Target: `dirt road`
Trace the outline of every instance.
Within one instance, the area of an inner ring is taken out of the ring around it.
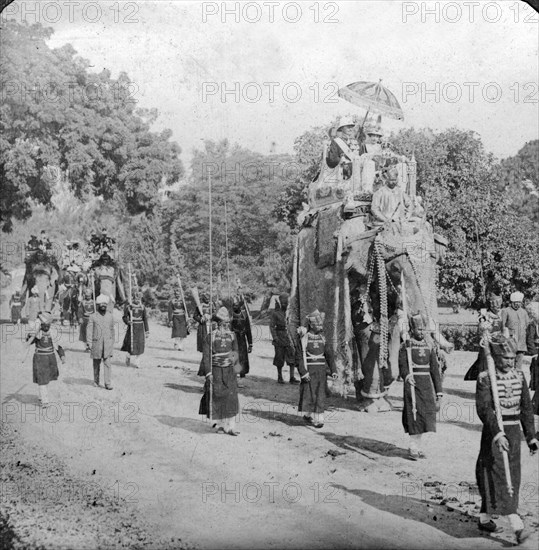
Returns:
[[[437,433],[428,437],[428,459],[415,462],[407,460],[407,442],[401,425],[402,385],[396,382],[389,395],[394,411],[372,415],[358,412],[354,399],[333,398],[322,430],[306,427],[297,412],[298,386],[277,384],[268,327],[259,327],[251,359],[251,370],[240,393],[239,437],[215,434],[205,420],[197,414],[203,380],[196,375],[199,362],[194,333],[187,339],[185,352],[174,351],[168,328],[153,322],[141,369],[126,367],[123,353],[116,351],[113,361],[113,391],[92,387],[91,361],[73,332],[63,328],[58,341],[67,351],[67,364],[60,367],[60,380],[50,385],[52,405],[43,411],[38,408],[37,387],[32,383],[31,357],[22,366],[24,329],[2,323],[1,389],[2,415],[12,452],[4,462],[2,482],[2,509],[10,513],[11,527],[23,540],[49,548],[65,547],[126,546],[233,548],[501,548],[513,541],[508,525],[503,533],[492,537],[481,536],[476,527],[477,497],[474,472],[481,427],[474,408],[474,384],[461,380],[474,355],[457,351],[450,359]],[[535,530],[526,547],[537,548],[538,467],[523,445],[521,509],[526,524]],[[58,505],[47,510],[56,521],[28,520],[46,492],[59,478],[73,480],[86,487],[90,484],[93,501],[82,491],[57,494]],[[33,487],[21,480],[16,463],[17,453],[29,453],[59,464],[48,476],[37,468]],[[85,528],[72,533],[66,526],[66,517],[74,522],[80,510]],[[99,491],[102,514],[86,515]],[[118,345],[119,350],[123,328],[118,313]],[[8,312],[2,303],[3,319]]]

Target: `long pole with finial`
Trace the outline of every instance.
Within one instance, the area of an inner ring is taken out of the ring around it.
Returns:
[[[227,219],[228,221],[227,210],[227,202],[225,197],[224,205],[225,207],[225,252],[226,256],[227,276],[228,294],[229,302],[231,299],[230,273],[229,261],[228,242],[228,224]]]
[[[211,171],[208,169],[209,210],[209,267],[210,289],[210,295],[209,306],[210,318],[208,322],[210,327],[209,334],[210,340],[209,347],[209,351],[210,373],[212,373],[212,356],[213,352],[212,348],[213,344],[212,329],[213,307],[213,287],[212,280],[213,274],[212,253],[212,194]],[[213,383],[212,378],[210,375],[209,384],[208,409],[208,416],[211,423],[212,420],[212,403]]]

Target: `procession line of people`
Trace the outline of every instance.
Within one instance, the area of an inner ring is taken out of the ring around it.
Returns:
[[[510,295],[510,308],[501,309],[501,298],[490,295],[489,309],[482,311],[480,319],[481,352],[465,379],[477,379],[476,408],[483,427],[475,474],[481,498],[478,526],[481,531],[496,533],[502,530],[495,517],[506,515],[519,545],[531,535],[518,514],[521,462],[521,428],[532,455],[539,449],[533,416],[538,414],[537,353],[539,346],[539,302],[530,317],[522,307],[523,295],[517,292]],[[241,297],[235,296],[231,313],[222,305],[211,318],[209,303],[205,298],[192,315],[198,324],[196,349],[202,353],[199,373],[205,380],[198,412],[210,419],[212,428],[218,433],[239,436],[235,421],[239,410],[238,381],[249,373],[249,357],[253,344],[250,316]],[[278,370],[278,382],[283,383],[282,368],[288,363],[292,382],[296,367],[300,377],[298,410],[307,425],[316,428],[323,428],[327,394],[327,377],[338,377],[327,352],[324,331],[324,313],[316,310],[307,315],[296,332],[299,349],[295,347],[286,320],[288,294],[279,295],[270,319],[270,330],[275,350],[274,364]],[[408,317],[409,333],[404,331],[399,356],[399,373],[403,383],[402,426],[410,439],[409,460],[427,459],[422,434],[436,431],[436,416],[443,393],[441,373],[433,343],[426,336],[426,321],[419,313]],[[99,387],[102,364],[105,389],[112,390],[111,369],[115,332],[108,296],[100,294],[94,302],[87,293],[80,336],[93,362],[94,386]],[[57,356],[65,363],[65,354],[60,345],[55,349],[50,331],[52,316],[47,312],[39,312],[35,332],[29,336],[29,343],[34,345],[33,380],[39,387],[40,402],[45,408],[48,403],[48,383],[59,379]],[[127,328],[121,350],[127,352],[128,363],[135,367],[145,348],[145,340],[148,335],[148,318],[139,290],[134,289],[131,302],[124,306],[123,320]],[[168,317],[175,349],[181,350],[183,340],[189,333],[186,308],[177,290],[169,304]],[[536,392],[532,400],[522,369],[523,352],[532,354],[531,387]]]

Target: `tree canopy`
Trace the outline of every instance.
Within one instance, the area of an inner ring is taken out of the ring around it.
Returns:
[[[111,78],[110,72],[90,73],[90,62],[78,57],[70,44],[53,50],[46,44],[53,31],[39,25],[7,21],[2,24],[1,45],[2,50],[0,91],[2,98],[0,109],[0,177],[2,181],[1,216],[2,230],[10,232],[14,218],[28,219],[34,203],[50,206],[54,182],[54,167],[67,174],[71,188],[78,198],[85,199],[94,195],[122,203],[130,215],[153,211],[158,204],[158,188],[177,181],[183,173],[179,146],[170,140],[171,133],[168,129],[158,133],[149,130],[157,118],[157,110],[136,110],[136,102],[132,95],[132,84],[127,74],[123,73],[116,79]]]

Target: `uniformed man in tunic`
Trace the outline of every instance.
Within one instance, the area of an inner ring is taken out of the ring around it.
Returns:
[[[200,296],[202,310],[197,306],[193,314],[193,319],[198,323],[197,332],[197,350],[199,353],[203,353],[204,346],[204,342],[211,329],[211,322],[209,302],[205,296]],[[205,376],[204,359],[202,357],[198,372],[198,376]]]
[[[402,421],[405,432],[410,435],[409,458],[413,460],[426,457],[422,444],[422,433],[436,432],[436,414],[439,407],[439,402],[443,395],[441,377],[435,351],[430,347],[425,337],[426,331],[426,324],[421,314],[410,316],[410,334],[403,333],[405,340],[399,353],[399,373],[404,382],[404,389]]]
[[[520,292],[513,292],[510,296],[510,306],[503,309],[501,313],[501,325],[502,329],[507,328],[509,332],[509,336],[515,340],[517,345],[515,367],[521,370],[523,357],[527,350],[526,341],[526,333],[530,320],[527,311],[522,306],[524,295]]]
[[[539,361],[538,357],[539,351],[539,301],[530,302],[527,307],[531,320],[527,330],[527,353],[531,356],[530,373],[530,389],[534,394],[532,400],[532,405],[536,430],[539,431]]]
[[[284,384],[282,372],[285,362],[289,365],[290,373],[290,384],[300,384],[294,375],[296,364],[296,354],[288,330],[286,318],[286,313],[289,298],[287,293],[282,293],[275,302],[275,309],[271,312],[270,323],[270,331],[275,352],[273,365],[277,367],[279,384]]]
[[[21,320],[22,300],[21,291],[17,290],[11,297],[9,304],[11,311],[11,322],[14,324],[20,324]]]
[[[305,412],[304,419],[306,423],[316,428],[322,428],[324,424],[324,418],[326,391],[326,378],[329,370],[335,380],[337,376],[326,354],[326,341],[323,331],[325,314],[315,310],[307,316],[307,327],[298,327],[298,333],[301,339],[302,357],[298,365],[301,380],[298,412]]]
[[[244,378],[248,374],[250,367],[248,354],[252,353],[253,343],[250,319],[242,298],[236,295],[233,302],[233,310],[231,323],[230,327],[236,336],[238,345],[239,361],[241,369],[239,373],[240,378]]]
[[[487,370],[478,375],[476,390],[476,406],[479,417],[483,423],[480,451],[476,466],[476,477],[481,499],[479,526],[480,530],[488,532],[498,532],[503,529],[495,523],[493,515],[507,516],[519,544],[530,536],[530,531],[526,529],[518,513],[519,494],[521,473],[520,455],[521,451],[521,425],[529,448],[533,455],[538,449],[538,442],[535,436],[533,414],[529,392],[523,373],[515,368],[517,346],[514,340],[499,333],[492,336],[489,347],[494,361],[496,381],[491,380]],[[496,413],[492,391],[492,383],[495,383],[498,391],[503,427],[499,425]],[[504,467],[502,450],[507,453],[512,487],[512,495],[509,491]]]
[[[235,418],[239,410],[238,391],[236,371],[238,366],[238,347],[236,337],[229,327],[230,319],[228,311],[222,306],[214,317],[218,327],[205,337],[203,349],[203,364],[206,381],[204,394],[199,407],[199,414],[204,414],[214,422],[213,427],[217,428],[218,433],[225,433],[232,436],[240,435],[235,428]]]
[[[149,328],[146,309],[141,300],[141,292],[136,288],[133,292],[132,302],[125,305],[122,319],[127,326],[127,328],[121,350],[127,352],[126,361],[126,365],[136,368],[140,367],[140,359],[145,350],[145,341],[149,334]]]
[[[491,294],[489,297],[489,309],[480,309],[478,332],[483,342],[487,342],[493,335],[502,331],[502,321],[501,312],[502,300],[501,296]],[[477,380],[478,373],[487,370],[486,354],[484,346],[480,346],[478,357],[466,374],[464,380]]]
[[[86,343],[87,340],[86,335],[86,331],[88,323],[89,318],[91,314],[95,313],[95,304],[93,298],[91,289],[85,289],[83,294],[83,298],[79,306],[79,321],[80,325],[79,330],[79,341]]]
[[[39,385],[39,398],[41,406],[47,407],[49,403],[48,388],[49,383],[58,379],[59,374],[53,339],[50,330],[52,319],[52,315],[48,312],[40,312],[38,317],[40,322],[39,328],[35,334],[29,336],[28,345],[35,344],[35,352],[33,358],[33,382]],[[58,346],[56,350],[61,360],[62,364],[65,363],[65,354],[62,347]]]
[[[180,289],[176,288],[174,291],[174,295],[169,302],[168,307],[168,324],[172,329],[171,337],[174,341],[174,349],[181,351],[183,351],[183,340],[189,335],[189,331],[187,321],[187,316]]]

